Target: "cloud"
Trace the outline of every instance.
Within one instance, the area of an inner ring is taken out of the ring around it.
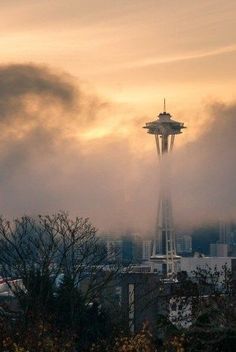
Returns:
[[[111,112],[110,104],[93,95],[89,92],[81,92],[70,77],[41,66],[29,65],[9,65],[0,67],[1,89],[0,104],[2,108],[0,115],[0,144],[1,192],[0,203],[1,213],[10,216],[15,215],[53,212],[61,210],[67,210],[76,215],[89,216],[101,228],[127,227],[130,222],[129,214],[124,220],[124,210],[123,203],[129,193],[130,177],[133,178],[129,165],[133,156],[130,150],[129,141],[124,138],[117,138],[112,135],[101,140],[85,141],[81,137],[81,131],[98,126],[104,122],[104,109],[107,116]]]
[[[73,103],[74,98],[75,94],[74,95],[75,88],[69,81],[68,76],[65,80],[66,75],[60,76],[53,73],[47,68],[42,66],[30,65],[16,65],[8,65],[0,67],[0,79],[2,83],[0,87],[0,94],[2,98],[15,97],[19,96],[19,97],[23,96],[27,94],[48,95],[56,98],[61,101],[61,103],[69,104]]]
[[[236,219],[236,203],[235,184],[236,162],[235,156],[236,142],[235,138],[236,122],[236,104],[226,105],[219,103],[215,103],[208,107],[208,115],[211,117],[202,128],[202,135],[195,141],[189,143],[175,153],[173,169],[173,193],[176,206],[176,223],[189,225],[203,222],[216,221],[220,219]]]
[[[166,64],[178,62],[194,60],[217,56],[224,54],[232,53],[236,52],[236,45],[228,45],[209,50],[196,52],[188,53],[184,55],[178,55],[180,56],[175,55],[167,57],[149,57],[141,59],[142,60],[135,61],[128,63],[122,64],[118,67],[127,69],[138,68],[147,67],[155,65]]]
[[[101,231],[125,231],[129,229],[143,233],[148,232],[152,233],[155,225],[159,183],[158,172],[159,168],[153,139],[153,151],[145,147],[144,136],[145,131],[141,128],[146,117],[136,117],[125,120],[125,125],[132,133],[121,133],[124,123],[122,118],[116,119],[113,128],[101,138],[83,139],[83,133],[98,128],[104,128],[115,119],[111,112],[119,113],[119,107],[103,100],[89,92],[84,91],[68,76],[41,66],[29,65],[9,65],[0,67],[0,129],[0,205],[1,213],[7,216],[20,216],[24,214],[50,213],[62,210],[68,211],[73,215],[88,216]],[[175,219],[179,229],[204,222],[216,220],[220,217],[235,217],[236,199],[234,188],[236,167],[235,156],[236,141],[234,137],[236,126],[236,104],[227,105],[214,103],[208,109],[208,117],[201,135],[197,140],[190,142],[174,151],[172,167],[172,188]]]

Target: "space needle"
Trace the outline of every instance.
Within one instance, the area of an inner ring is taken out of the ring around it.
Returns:
[[[166,112],[165,99],[164,100],[164,111],[158,115],[157,119],[148,123],[142,128],[146,128],[148,133],[154,135],[155,137],[157,152],[160,164],[160,190],[158,206],[156,226],[152,254],[150,260],[157,263],[161,266],[161,271],[168,277],[172,276],[176,271],[176,264],[180,258],[176,253],[176,242],[173,221],[172,206],[170,184],[170,163],[169,156],[173,149],[175,137],[178,134],[182,133],[182,129],[185,128],[184,123],[173,120],[171,115]]]

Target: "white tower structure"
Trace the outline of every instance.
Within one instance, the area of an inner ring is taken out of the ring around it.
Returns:
[[[179,258],[176,254],[176,245],[175,234],[173,224],[172,206],[171,197],[169,177],[170,177],[169,162],[168,157],[173,148],[174,144],[175,135],[182,133],[181,129],[185,128],[184,123],[173,120],[170,114],[166,112],[165,105],[165,99],[164,102],[164,112],[159,114],[156,120],[147,123],[143,128],[147,128],[147,132],[155,136],[158,158],[159,156],[161,176],[160,181],[161,185],[160,189],[159,200],[155,233],[152,255],[150,259],[154,261],[162,266],[162,272],[171,277],[176,271],[176,266],[175,264]]]

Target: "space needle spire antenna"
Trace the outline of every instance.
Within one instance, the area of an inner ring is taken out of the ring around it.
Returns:
[[[153,250],[150,260],[158,264],[162,271],[167,277],[171,277],[177,270],[177,264],[180,258],[176,253],[176,244],[173,220],[171,195],[170,184],[169,180],[170,176],[170,160],[166,157],[172,152],[174,144],[175,136],[182,133],[182,129],[185,128],[184,123],[173,120],[171,115],[166,112],[166,100],[164,97],[164,111],[158,115],[158,117],[153,121],[149,122],[148,121],[144,127],[148,133],[154,135],[156,143],[157,152],[160,165],[160,183],[159,204],[157,214],[157,218],[153,244]]]

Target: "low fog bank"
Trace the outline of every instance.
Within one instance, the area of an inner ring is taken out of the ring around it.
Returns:
[[[204,129],[200,138],[193,142],[187,144],[182,148],[178,149],[173,156],[172,179],[172,190],[175,212],[175,221],[178,226],[195,226],[205,223],[213,223],[219,220],[236,220],[236,196],[235,187],[236,159],[235,155],[236,145],[235,130],[236,132],[236,103],[228,106],[222,104],[216,103],[206,107],[209,116],[209,120]]]
[[[62,210],[68,211],[73,215],[90,217],[93,223],[103,232],[133,231],[145,234],[154,231],[159,183],[158,172],[159,166],[157,161],[154,140],[152,152],[142,147],[150,136],[146,136],[141,124],[151,118],[134,118],[127,122],[135,135],[132,140],[128,134],[111,133],[101,138],[95,138],[88,141],[82,138],[83,133],[94,127],[103,126],[111,117],[112,103],[104,101],[77,86],[71,77],[62,73],[54,72],[46,67],[31,65],[10,65],[0,67],[0,198],[0,212],[8,217],[19,216],[23,214],[52,213]],[[235,217],[236,194],[234,190],[236,161],[234,155],[236,140],[233,135],[236,127],[235,117],[236,105],[226,106],[222,104],[214,104],[208,109],[209,121],[199,139],[175,150],[172,162],[172,186],[175,221],[179,228],[192,227],[205,222],[216,221],[220,218]]]
[[[68,211],[72,216],[77,215],[91,218],[92,222],[101,230],[108,231],[117,231],[129,228],[136,229],[148,228],[147,224],[155,217],[146,212],[144,204],[152,202],[152,193],[144,187],[148,178],[151,185],[155,184],[156,176],[151,170],[143,173],[141,169],[148,170],[149,163],[131,151],[130,140],[122,135],[108,135],[104,137],[87,141],[82,138],[84,132],[104,124],[104,120],[111,118],[110,103],[104,101],[88,92],[83,92],[74,80],[67,75],[53,71],[46,67],[33,65],[9,65],[0,67],[1,93],[0,100],[0,213],[7,217],[18,216],[25,214],[51,213],[63,210]],[[148,219],[143,226],[139,218],[142,213],[142,219]],[[151,205],[150,209],[155,213],[155,209]]]

